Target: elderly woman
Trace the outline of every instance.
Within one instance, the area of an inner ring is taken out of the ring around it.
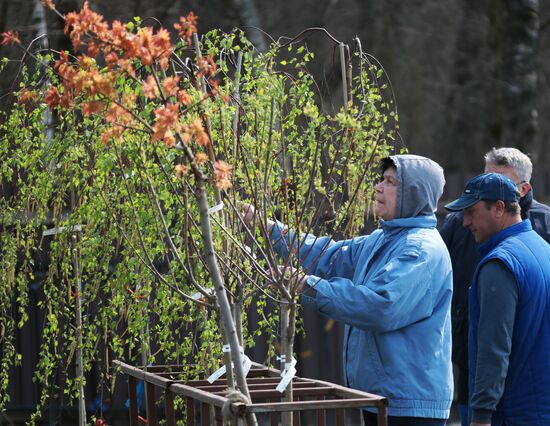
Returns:
[[[280,222],[268,221],[275,250],[284,258],[288,255],[291,243],[298,250],[302,271],[298,278],[302,304],[313,307],[323,314],[345,324],[344,345],[344,378],[349,387],[385,396],[389,399],[389,425],[444,425],[450,413],[453,389],[451,354],[450,306],[452,294],[452,270],[448,251],[437,230],[435,213],[445,182],[442,168],[430,159],[413,155],[395,155],[382,160],[382,180],[376,185],[377,199],[375,214],[382,219],[381,228],[369,235],[338,242],[309,235],[297,236]],[[376,425],[376,415],[365,409],[364,414],[366,425]],[[251,224],[254,213],[253,206],[246,206],[244,220]]]

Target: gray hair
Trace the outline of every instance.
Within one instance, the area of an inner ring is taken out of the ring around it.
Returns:
[[[497,166],[507,166],[512,168],[519,179],[523,182],[529,182],[532,174],[532,162],[528,156],[515,148],[509,148],[505,147],[501,148],[494,148],[485,155],[485,164],[493,164]]]

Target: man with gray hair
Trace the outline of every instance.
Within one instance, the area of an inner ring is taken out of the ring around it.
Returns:
[[[455,385],[459,412],[463,425],[469,424],[467,412],[468,404],[468,292],[474,272],[481,258],[478,253],[474,237],[468,228],[463,227],[463,211],[448,214],[440,231],[441,235],[449,250],[453,266],[453,294],[451,314],[452,318],[453,344],[452,357],[453,357]],[[530,182],[532,171],[532,164],[528,156],[514,148],[494,148],[485,155],[485,172],[500,173],[510,178],[515,184],[520,196],[519,204],[521,208],[521,219],[529,219],[533,228],[541,237],[550,243],[550,207],[538,202],[533,199],[533,192]]]

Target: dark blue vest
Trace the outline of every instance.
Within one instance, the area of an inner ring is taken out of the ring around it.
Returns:
[[[475,271],[469,295],[469,344],[470,396],[474,388],[477,358],[477,333],[480,309],[477,294],[477,283],[480,267],[490,259],[499,259],[508,267],[515,277],[518,287],[518,302],[512,340],[512,346],[504,392],[493,417],[493,424],[500,424],[499,418],[512,425],[550,425],[550,245],[533,230],[529,219],[524,221],[507,228],[492,237],[479,248],[483,258]]]

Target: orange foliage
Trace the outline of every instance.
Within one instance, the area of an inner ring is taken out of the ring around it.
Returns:
[[[77,71],[73,65],[69,60],[66,52],[62,51],[60,54],[60,58],[55,62],[54,67],[57,71],[59,75],[63,78],[64,81],[68,82],[72,82]]]
[[[100,52],[100,47],[101,47],[99,43],[95,41],[90,41],[88,44],[87,54],[91,57],[96,57]]]
[[[152,136],[152,141],[163,140],[168,147],[171,147],[175,145],[175,138],[172,129],[177,123],[178,119],[178,105],[174,104],[168,104],[168,105],[157,108],[154,112],[156,118],[153,127],[154,132]]]
[[[196,154],[194,158],[194,162],[198,165],[201,165],[205,163],[208,159],[208,157],[206,153],[204,153],[200,152]]]
[[[45,102],[51,110],[59,106],[61,102],[61,95],[58,90],[57,87],[53,86],[46,91],[44,99]]]
[[[230,180],[232,172],[232,166],[221,160],[219,160],[214,163],[214,171],[216,182],[216,187],[220,189],[227,189],[232,186]]]
[[[124,126],[132,125],[133,121],[133,117],[130,112],[129,112],[122,106],[115,103],[111,103],[104,117],[107,122]]]
[[[175,166],[175,171],[176,177],[180,178],[184,176],[188,175],[189,171],[190,171],[190,167],[183,164],[179,164]]]
[[[44,7],[48,9],[53,10],[55,7],[53,0],[40,0],[40,2]]]
[[[22,89],[19,93],[17,97],[18,103],[24,105],[26,111],[31,112],[36,106],[36,104],[40,97],[39,92],[27,89]]]
[[[107,145],[110,141],[111,140],[119,140],[124,132],[124,128],[120,126],[114,126],[112,127],[108,127],[103,130],[100,136],[100,140],[102,144]]]
[[[203,126],[201,120],[197,118],[194,121],[191,125],[191,129],[193,134],[195,138],[195,142],[200,146],[207,146],[209,143],[209,139],[208,135]]]
[[[152,75],[149,75],[143,83],[142,85],[143,91],[144,96],[149,99],[153,99],[159,96],[159,91],[156,80],[155,79]]]
[[[212,56],[211,55],[207,57],[202,57],[198,58],[197,65],[199,69],[198,74],[200,76],[213,76],[216,70],[216,65],[214,61]]]
[[[167,77],[162,83],[165,94],[168,97],[176,95],[178,89],[178,85],[180,78],[176,76],[177,77]]]
[[[185,105],[188,105],[191,101],[191,96],[184,90],[179,90],[177,93],[177,98],[179,102]]]
[[[66,34],[69,33],[74,49],[78,50],[82,42],[82,36],[96,35],[101,40],[105,39],[108,28],[108,24],[103,20],[103,16],[91,10],[88,5],[88,1],[86,0],[80,12],[70,12],[65,15],[65,26],[64,30]]]
[[[100,73],[98,69],[92,69],[88,71],[84,69],[82,69],[75,74],[72,82],[67,82],[68,86],[74,89],[77,94],[82,93],[86,94],[87,96],[102,95],[108,98],[114,98],[116,94],[113,84],[114,76],[109,73]]]
[[[148,27],[146,28],[139,28],[137,36],[137,55],[143,64],[148,66],[152,65],[153,60],[158,60],[161,69],[166,70],[168,67],[168,62],[173,50],[171,43],[169,34],[166,30],[162,28],[154,35],[152,28]]]
[[[192,41],[191,40],[193,33],[197,32],[197,17],[192,11],[185,17],[179,17],[179,23],[174,24],[174,28],[178,31],[178,36],[183,39],[185,39],[188,45],[191,45]]]
[[[38,92],[29,90],[28,89],[24,89],[19,93],[18,98],[18,102],[22,104],[28,105],[32,105],[33,104],[38,100],[39,96]]]
[[[82,104],[81,109],[82,107],[82,112],[84,116],[89,116],[96,113],[100,111],[104,111],[105,105],[102,101],[89,101],[91,102],[86,102]]]
[[[195,142],[200,146],[207,146],[210,141],[208,135],[203,126],[200,118],[196,118],[190,125],[183,126],[183,131],[182,138],[183,142],[187,144],[194,138]]]
[[[1,45],[11,45],[20,44],[19,33],[15,31],[9,31],[1,33],[2,38]]]
[[[109,36],[108,41],[117,48],[124,52],[128,58],[133,58],[137,56],[137,37],[126,29],[126,26],[116,19],[112,24],[112,29],[108,34]]]
[[[114,68],[117,64],[119,60],[119,59],[118,55],[114,52],[110,52],[104,56],[105,60],[109,68]]]
[[[150,27],[138,28],[136,33],[129,31],[126,25],[116,19],[109,28],[102,15],[91,10],[87,0],[80,11],[66,13],[64,32],[68,34],[76,51],[85,45],[87,54],[79,56],[76,60],[70,59],[67,52],[61,52],[54,66],[62,81],[60,87],[53,86],[47,89],[43,100],[51,108],[69,108],[77,100],[84,116],[100,113],[107,124],[99,139],[105,144],[112,140],[119,140],[127,128],[139,125],[131,112],[136,106],[137,93],[120,94],[122,99],[118,101],[115,86],[118,75],[125,73],[133,78],[137,75],[133,65],[150,67],[156,65],[166,72],[174,49],[168,31],[162,27],[156,32]],[[189,125],[180,124],[180,104],[189,105],[192,100],[191,95],[180,87],[180,76],[168,76],[160,83],[166,98],[177,97],[177,102],[159,106],[154,110],[153,141],[161,140],[170,147],[176,144],[175,134],[179,133],[184,143],[194,142],[199,146],[208,146],[210,140],[200,118],[196,118]],[[190,45],[192,36],[197,30],[197,16],[192,12],[181,18],[174,26],[180,37]],[[229,188],[232,167],[223,161],[217,161],[214,166],[217,187],[223,189]],[[150,73],[142,82],[143,96],[147,99],[159,99],[160,91],[158,80]],[[210,78],[216,73],[216,65],[212,56],[197,59],[198,76]],[[29,106],[38,99],[38,92],[23,90],[19,96],[19,102]],[[20,44],[19,35],[15,32],[2,32],[2,45]],[[190,167],[179,163],[174,170],[179,178],[189,173]],[[194,155],[194,163],[201,165],[208,161],[208,156],[201,151]],[[108,70],[98,68],[95,58],[102,55]],[[212,97],[218,95],[218,83],[211,78]],[[55,9],[53,0],[39,0],[46,8]],[[139,67],[147,73],[147,68]]]
[[[130,60],[126,59],[119,59],[117,63],[121,71],[122,70],[126,72],[126,73],[132,77],[135,77],[135,72],[134,68],[131,63]]]
[[[123,94],[122,99],[122,104],[130,108],[135,107],[137,96],[137,94],[133,92],[128,92]]]

